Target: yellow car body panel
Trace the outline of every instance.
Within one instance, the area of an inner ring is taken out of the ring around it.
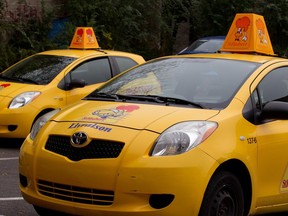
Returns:
[[[122,58],[129,59],[135,65],[143,63],[144,59],[140,56],[135,54],[109,50],[86,50],[68,49],[66,50],[52,50],[39,53],[22,60],[1,73],[0,82],[0,138],[25,138],[29,133],[33,122],[40,116],[50,110],[60,108],[81,99],[98,87],[103,83],[103,81],[99,82],[94,81],[83,87],[76,87],[69,89],[62,89],[58,86],[65,78],[63,77],[69,77],[70,72],[82,64],[104,58],[108,60],[112,66],[116,62],[114,58]],[[26,83],[21,81],[13,80],[4,78],[8,71],[18,67],[24,62],[36,56],[47,56],[49,60],[49,56],[54,57],[73,58],[73,60],[62,69],[49,83],[45,84]],[[9,108],[10,104],[15,97],[26,92],[40,92],[40,95],[32,101],[21,107],[13,109]],[[111,74],[117,75],[118,73],[123,71],[124,68],[118,68],[115,70],[117,66],[111,67]],[[95,67],[95,73],[103,73],[97,70]],[[105,78],[105,81],[112,77],[113,76]]]
[[[223,108],[200,108],[196,106],[168,105],[138,101],[130,102],[129,97],[126,102],[119,99],[108,101],[99,99],[83,100],[67,107],[53,117],[39,132],[34,141],[28,136],[22,145],[19,158],[19,173],[27,182],[27,186],[20,184],[20,188],[24,199],[33,205],[77,215],[127,215],[160,216],[181,215],[185,216],[198,215],[205,192],[214,174],[221,170],[228,170],[235,173],[245,171],[241,180],[243,185],[247,183],[246,213],[253,214],[288,211],[288,180],[287,137],[286,120],[269,121],[262,124],[255,124],[246,116],[245,111],[250,97],[261,81],[269,72],[279,68],[288,67],[288,60],[267,56],[260,56],[236,54],[191,55],[163,57],[158,59],[191,59],[212,61],[216,59],[233,61],[253,62],[259,64],[258,68],[243,82],[227,106]],[[179,155],[159,156],[151,156],[152,149],[159,138],[168,128],[181,122],[208,121],[217,123],[217,129],[200,144],[188,151]],[[85,132],[91,140],[102,140],[126,144],[117,158],[77,159],[65,152],[58,152],[57,145],[62,141],[54,142],[50,150],[45,147],[51,137],[65,137],[69,146],[71,137],[78,132]],[[79,203],[71,201],[69,195],[65,198],[57,198],[57,194],[42,191],[43,184],[49,185],[53,188],[70,187],[99,190],[103,196],[113,196],[113,201],[107,205],[103,204]],[[140,92],[148,89],[148,84],[152,83],[155,88],[150,91],[157,94],[161,89],[154,78],[148,74],[142,81],[136,79],[130,83],[119,88],[119,92],[124,94],[141,86]],[[174,195],[173,201],[164,208],[153,207],[153,195]],[[101,89],[118,79],[121,75],[107,82]]]

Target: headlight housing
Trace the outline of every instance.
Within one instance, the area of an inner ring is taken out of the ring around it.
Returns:
[[[191,121],[187,122],[182,122],[172,126],[163,132],[156,141],[153,148],[151,152],[151,156],[161,156],[176,155],[181,154],[188,151],[192,149],[201,143],[215,131],[218,126],[217,122],[205,121]]]
[[[53,117],[54,115],[60,111],[60,109],[56,109],[56,110],[51,111],[43,115],[36,120],[32,127],[30,134],[30,139],[34,140],[40,129],[47,123],[49,119]]]
[[[35,91],[31,92],[25,92],[20,94],[14,98],[11,102],[9,106],[10,109],[14,109],[19,108],[24,106],[32,101],[41,94],[41,92]]]

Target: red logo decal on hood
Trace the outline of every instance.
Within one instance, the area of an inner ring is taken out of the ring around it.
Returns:
[[[135,105],[130,105],[124,106],[126,105],[122,105],[115,108],[118,110],[122,110],[127,112],[131,112],[135,110],[139,109],[139,106]]]
[[[1,84],[0,86],[0,90],[1,88],[5,88],[11,85],[9,84]]]

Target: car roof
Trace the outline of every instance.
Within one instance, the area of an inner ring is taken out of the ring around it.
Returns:
[[[58,50],[51,50],[38,53],[36,54],[39,55],[50,55],[65,56],[69,57],[80,58],[84,56],[88,56],[92,55],[99,56],[108,56],[112,55],[119,56],[129,56],[140,57],[140,55],[120,51],[108,50],[101,50],[103,49],[95,50],[89,49],[85,50],[73,49],[60,49]]]
[[[177,55],[162,57],[159,59],[164,58],[203,58],[203,59],[207,58],[212,59],[214,58],[221,59],[236,60],[253,62],[262,64],[269,61],[280,61],[278,60],[288,61],[288,59],[278,57],[274,56],[264,55],[248,54],[236,53],[211,53],[207,54],[202,53],[204,54],[187,54]]]

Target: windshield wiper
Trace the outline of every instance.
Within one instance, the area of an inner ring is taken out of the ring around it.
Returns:
[[[93,99],[98,98],[108,100],[117,100],[118,102],[119,98],[117,94],[101,93],[97,92],[99,93],[94,93],[90,94],[83,99],[90,100],[95,100]]]
[[[93,93],[84,98],[84,99],[91,100],[98,98],[107,100],[120,101],[124,102],[129,101],[142,101],[158,103],[164,104],[168,106],[172,104],[185,105],[192,105],[192,106],[204,109],[203,105],[183,99],[179,98],[169,97],[154,95],[123,95],[117,94],[101,93],[97,92],[99,93]]]
[[[9,77],[2,75],[0,75],[0,79],[6,80],[10,81],[23,82],[27,83],[28,81],[28,83],[39,84],[39,83],[33,80],[26,78]]]
[[[30,83],[39,85],[40,84],[36,81],[26,78],[18,78],[18,80],[26,83]]]
[[[19,79],[17,78],[11,77],[7,77],[1,74],[0,77],[3,81],[4,80],[8,81],[6,80],[11,81],[18,81],[19,83]]]
[[[144,101],[151,101],[160,103],[163,101],[158,101],[157,98],[153,97],[149,97],[145,95],[128,95],[114,94],[99,92],[95,92],[85,97],[85,99],[90,100],[94,100],[92,99],[98,98],[108,100],[112,100],[125,102],[127,100]]]
[[[165,103],[167,106],[171,104],[177,104],[186,105],[190,105],[200,108],[204,109],[205,107],[202,105],[198,103],[193,102],[185,99],[180,98],[170,97],[155,95],[148,95],[146,96],[154,98],[157,103],[159,100],[159,103]]]

